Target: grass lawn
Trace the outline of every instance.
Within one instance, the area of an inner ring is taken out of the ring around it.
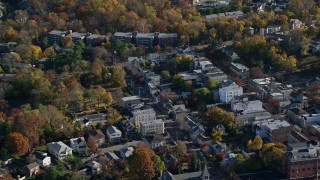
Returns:
[[[37,151],[43,151],[41,152],[46,151],[47,151],[47,146],[45,145],[41,146],[40,146],[34,149]]]

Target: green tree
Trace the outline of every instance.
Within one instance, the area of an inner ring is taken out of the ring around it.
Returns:
[[[199,169],[199,160],[197,155],[194,151],[191,156],[191,161],[190,159],[191,163],[190,161],[191,170],[194,171],[198,171]]]
[[[200,100],[205,102],[206,101],[209,99],[210,99],[210,95],[211,93],[209,89],[204,87],[203,88],[199,88],[194,90],[195,95],[198,97],[199,97]]]
[[[152,150],[152,160],[154,164],[154,166],[155,174],[158,175],[164,170],[165,170],[165,165],[164,163],[158,155],[156,155]]]
[[[209,77],[206,87],[210,90],[217,89],[219,87],[219,83],[216,79],[210,78]]]
[[[164,80],[166,80],[170,78],[171,77],[169,71],[165,70],[164,70],[162,71],[161,72],[161,78]]]

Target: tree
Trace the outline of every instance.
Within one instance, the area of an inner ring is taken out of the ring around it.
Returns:
[[[111,71],[112,71],[111,76],[111,80],[116,87],[118,87],[122,88],[126,86],[125,77],[126,76],[125,72],[121,66],[114,66]]]
[[[108,106],[112,104],[112,97],[111,93],[106,91],[103,87],[99,86],[93,90],[93,92],[94,96],[98,103],[98,107],[102,101],[105,105],[106,106]]]
[[[265,76],[263,71],[261,67],[254,67],[250,68],[250,77],[254,79],[263,78],[265,77],[263,76]]]
[[[195,95],[198,97],[199,97],[199,99],[203,101],[207,101],[210,97],[211,92],[210,91],[208,88],[202,87],[204,88],[199,88],[194,90]]]
[[[147,180],[149,180],[153,179],[155,175],[154,162],[152,161],[152,157],[149,149],[147,148],[137,148],[134,152],[129,162],[131,178],[139,180],[142,177]]]
[[[320,82],[315,82],[311,84],[307,89],[307,94],[310,99],[312,103],[320,103]]]
[[[95,142],[94,138],[90,137],[87,139],[87,147],[90,152],[97,152],[97,146],[98,148],[96,141]]]
[[[8,147],[9,151],[13,154],[19,155],[23,155],[27,153],[29,149],[29,142],[28,138],[17,132],[13,132],[7,135],[9,136],[7,138],[8,142]]]
[[[207,112],[209,120],[209,123],[218,124],[229,125],[233,125],[235,120],[235,117],[233,113],[227,112],[221,108],[220,108],[216,106],[211,108],[210,108]]]
[[[165,70],[164,70],[162,71],[161,72],[161,78],[164,80],[166,80],[170,78],[171,77],[169,71]]]
[[[253,151],[257,151],[261,149],[263,144],[263,141],[261,137],[259,136],[255,136],[255,137],[253,141],[249,140],[247,146],[249,150]]]
[[[152,157],[151,157],[154,164],[154,166],[155,174],[158,175],[164,170],[165,170],[165,165],[164,163],[159,156],[155,154],[152,150],[150,150],[152,155]]]
[[[193,152],[191,156],[191,160],[190,165],[193,172],[194,170],[194,172],[199,170],[199,162],[198,157],[196,153],[197,152]]]
[[[219,83],[216,79],[210,78],[209,78],[207,83],[206,86],[209,90],[213,90],[218,88],[219,87]]]
[[[219,129],[215,130],[213,130],[212,133],[212,135],[215,141],[217,142],[221,142],[223,140],[222,137],[224,134],[224,132]]]
[[[121,121],[122,116],[121,115],[117,110],[112,108],[113,107],[109,107],[107,110],[107,114],[109,122],[109,123],[114,124],[118,122],[120,119]]]
[[[267,143],[262,146],[261,152],[261,156],[265,166],[269,167],[272,170],[276,171],[280,171],[281,170],[282,160],[283,153],[286,151],[286,147],[284,144],[280,143]]]
[[[174,149],[174,154],[179,157],[181,157],[186,154],[187,149],[186,144],[182,141],[178,140],[176,143],[176,145]]]

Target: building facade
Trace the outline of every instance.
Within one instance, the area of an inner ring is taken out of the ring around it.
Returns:
[[[136,127],[139,127],[142,122],[152,121],[156,119],[156,113],[153,108],[149,108],[151,109],[137,110],[136,110],[132,112],[133,116],[132,118]]]
[[[160,120],[147,121],[141,122],[140,126],[142,135],[153,134],[160,134],[164,133],[164,123],[163,121],[159,119]]]
[[[240,96],[243,94],[243,88],[235,83],[235,82],[229,80],[224,82],[223,82],[220,88],[219,87],[219,92],[220,102],[224,103],[228,103],[235,98],[235,97]]]

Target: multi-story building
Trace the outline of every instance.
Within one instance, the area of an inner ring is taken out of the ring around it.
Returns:
[[[249,68],[242,64],[238,63],[236,63],[232,62],[230,66],[230,70],[232,74],[241,79],[248,79],[249,77]]]
[[[239,20],[243,18],[244,13],[241,11],[235,11],[231,12],[228,12],[216,14],[213,14],[207,15],[204,17],[208,20],[212,20],[214,18],[221,17],[225,17],[239,19]]]
[[[233,99],[238,96],[241,96],[243,93],[243,89],[242,87],[238,85],[234,82],[230,80],[228,80],[222,83],[220,88],[219,89],[219,93],[220,101],[224,103],[228,103]]]
[[[268,139],[269,141],[276,142],[282,142],[287,141],[288,137],[288,136],[293,130],[293,126],[288,123],[288,122],[282,120],[278,120],[271,119],[264,121],[256,124],[256,135],[259,135],[260,137]]]
[[[316,39],[316,40],[311,41],[310,46],[312,53],[318,53],[320,50],[320,39]]]
[[[122,42],[128,43],[132,43],[132,39],[133,37],[132,32],[116,32],[113,37],[117,40],[124,41]]]
[[[164,123],[161,119],[157,119],[159,120],[145,121],[140,123],[141,132],[144,136],[148,134],[160,134],[164,133]]]
[[[285,174],[288,179],[317,179],[319,176],[319,172],[320,166],[319,161],[320,159],[318,151],[319,151],[319,143],[315,141],[309,141],[305,143],[294,144],[289,150],[283,154],[282,165],[282,170],[283,174]]]
[[[260,121],[271,118],[271,114],[269,113],[263,108],[262,103],[260,100],[256,100],[250,101],[245,97],[241,97],[243,98],[235,98],[237,99],[231,101],[231,109],[235,115],[236,118],[235,121],[236,126],[241,126],[247,124],[251,124],[257,121],[259,122]]]
[[[86,45],[97,46],[101,44],[101,43],[108,42],[108,37],[106,35],[102,35],[98,34],[87,33],[86,36],[85,41]]]
[[[114,34],[114,38],[121,41],[128,43],[132,43],[139,46],[139,45],[150,46],[152,47],[153,46],[159,45],[163,47],[166,46],[176,46],[178,41],[178,37],[177,33],[157,33],[159,32],[151,33],[140,33],[137,31],[133,31],[135,32],[117,32]]]
[[[48,35],[48,42],[51,44],[57,44],[61,43],[63,37],[65,37],[68,33],[68,31],[52,30],[54,31],[49,32]]]
[[[304,22],[303,24],[299,19],[290,19],[289,21],[290,29],[292,30],[302,28],[304,26]]]
[[[132,118],[134,122],[135,126],[139,127],[142,122],[152,121],[156,119],[156,113],[153,108],[148,108],[150,109],[136,110],[132,112],[133,116]]]

